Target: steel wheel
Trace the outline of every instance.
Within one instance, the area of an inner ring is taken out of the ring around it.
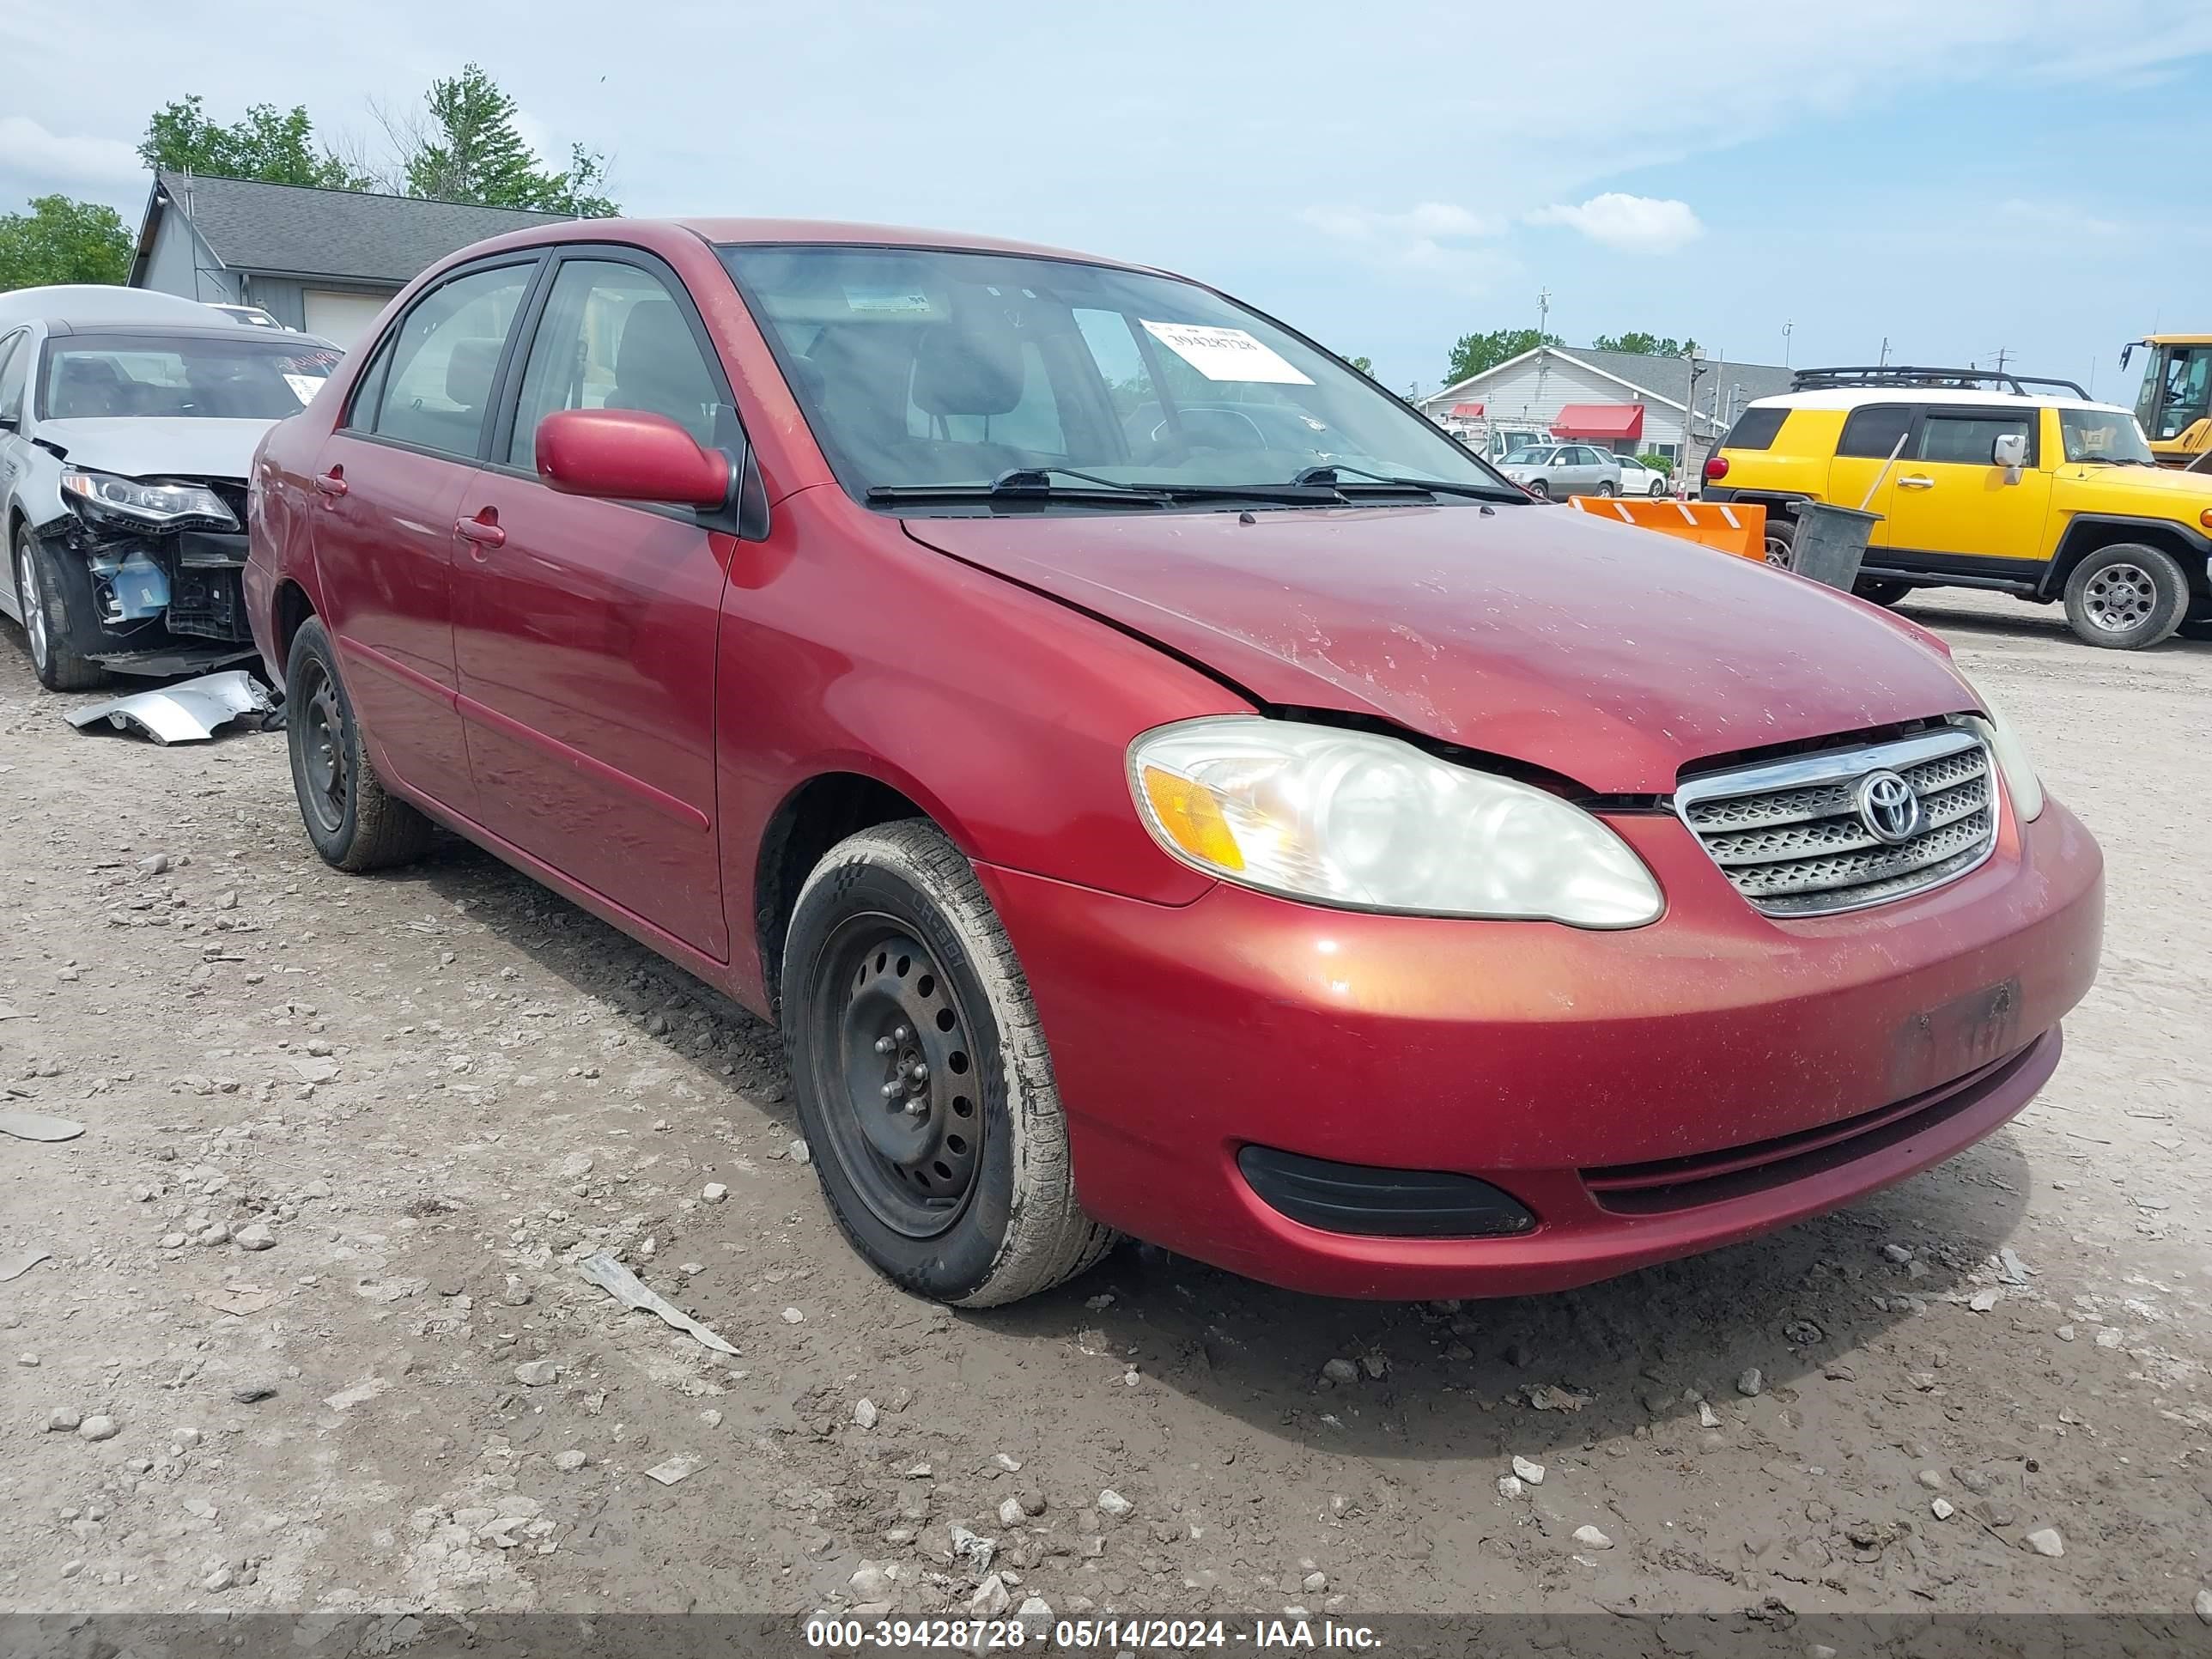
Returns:
[[[1790,538],[1770,532],[1765,538],[1765,562],[1771,567],[1786,570],[1792,568],[1795,545]]]
[[[350,769],[342,710],[335,681],[319,664],[310,666],[307,684],[295,689],[305,693],[300,713],[293,717],[304,721],[302,755],[308,787],[301,793],[325,832],[335,835],[344,827],[350,788]]]
[[[33,664],[42,677],[50,672],[50,647],[43,597],[27,543],[19,542],[15,554],[15,582],[21,619]]]
[[[2082,592],[2082,607],[2092,624],[2105,632],[2118,634],[2138,628],[2149,619],[2157,603],[2156,587],[2149,572],[2131,562],[2114,562],[2094,573]]]
[[[969,1015],[935,957],[900,921],[879,912],[848,917],[828,940],[822,957],[824,994],[810,1000],[808,1016],[816,1023],[810,1046],[834,1155],[874,1218],[903,1237],[922,1240],[940,1235],[958,1221],[975,1190],[984,1136]]]

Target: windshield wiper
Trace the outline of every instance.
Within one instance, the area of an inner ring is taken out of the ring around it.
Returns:
[[[1133,483],[1058,465],[1012,468],[988,483],[870,487],[866,496],[871,501],[1035,500],[1052,501],[1126,502],[1167,505],[1192,501],[1249,501],[1294,506],[1341,504],[1346,497],[1331,483],[1320,481],[1285,483],[1226,484],[1170,483]],[[1074,487],[1054,483],[1055,477],[1083,481]]]
[[[1294,485],[1327,485],[1341,489],[1348,488],[1371,491],[1375,484],[1409,492],[1451,495],[1486,501],[1526,502],[1526,494],[1498,485],[1390,476],[1343,464],[1328,464],[1304,468],[1291,480]],[[1350,473],[1374,482],[1372,485],[1344,486],[1338,482],[1340,473]]]

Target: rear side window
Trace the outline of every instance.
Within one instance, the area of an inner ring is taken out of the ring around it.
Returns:
[[[526,264],[469,272],[435,288],[415,304],[398,325],[376,397],[356,401],[351,423],[354,428],[457,456],[474,458],[478,448],[504,340],[535,268]]]
[[[1994,443],[2001,436],[2019,435],[2029,440],[2030,465],[2034,465],[2033,422],[2029,414],[1950,413],[1931,410],[1924,425],[1918,459],[1933,463],[1986,467],[1993,465]]]
[[[1771,447],[1790,412],[1785,407],[1758,408],[1747,409],[1737,420],[1720,446],[1724,449],[1749,450],[1765,450]]]
[[[1838,456],[1887,459],[1911,426],[1915,410],[1909,405],[1870,405],[1854,410],[1846,422],[1836,451]]]

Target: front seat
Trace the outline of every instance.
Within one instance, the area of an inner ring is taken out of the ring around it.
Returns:
[[[613,384],[605,407],[657,413],[676,421],[702,447],[714,443],[713,409],[721,399],[682,311],[672,300],[644,299],[632,305],[624,319],[615,356]]]

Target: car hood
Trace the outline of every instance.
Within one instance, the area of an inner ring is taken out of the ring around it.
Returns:
[[[74,465],[136,478],[180,477],[246,480],[256,446],[276,422],[267,420],[155,417],[96,417],[43,421],[35,428],[38,440],[64,451]]]
[[[1666,793],[1692,760],[1963,711],[1976,706],[1935,636],[1838,592],[1750,561],[1562,508],[1452,507],[1233,513],[910,520],[905,529],[917,541],[1098,615],[1211,669],[1266,704],[1377,715],[1411,732],[1550,769],[1601,793]]]
[[[2197,508],[2212,507],[2212,476],[2170,467],[2069,464],[2060,477],[2094,486],[2100,498],[2109,491],[2115,500],[2124,493],[2141,498],[2147,511],[2174,514],[2191,501]],[[2187,526],[2194,531],[2203,526],[2192,522]]]

